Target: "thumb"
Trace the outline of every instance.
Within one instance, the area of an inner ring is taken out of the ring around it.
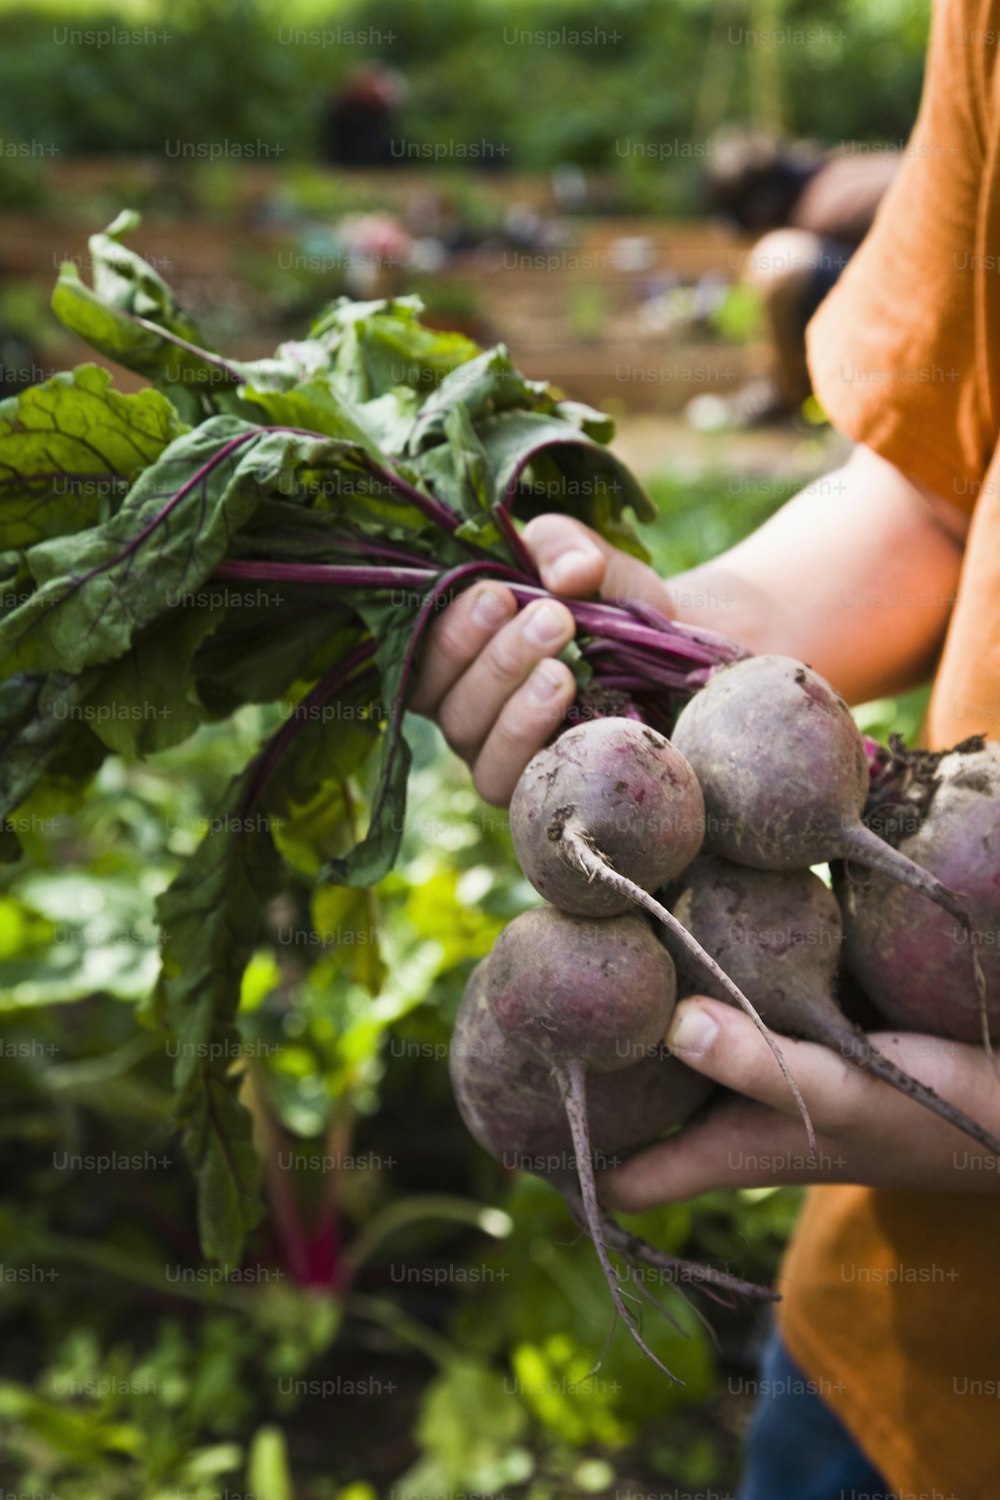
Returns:
[[[559,514],[546,514],[532,519],[524,528],[523,539],[539,570],[543,584],[553,593],[577,597],[599,592],[604,599],[623,598],[639,600],[673,617],[675,610],[669,591],[661,578],[646,564],[620,550],[582,522]]]

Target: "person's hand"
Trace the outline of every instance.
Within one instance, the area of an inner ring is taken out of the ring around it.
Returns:
[[[436,620],[428,633],[420,674],[408,706],[413,710],[437,720],[449,745],[471,766],[478,792],[488,802],[506,806],[524,767],[563,719],[575,696],[575,683],[569,667],[556,659],[573,637],[575,626],[570,609],[556,601],[537,600],[519,612],[512,592],[499,582],[483,582],[468,589]],[[584,597],[598,593],[607,598],[624,597],[653,604],[665,613],[673,613],[668,588],[651,568],[616,549],[579,521],[559,515],[542,515],[529,523],[522,534],[547,590],[565,597]]]
[[[600,1178],[600,1197],[610,1207],[631,1213],[719,1188],[841,1182],[896,1189],[936,1191],[996,1191],[1000,1185],[1000,1161],[955,1128],[826,1047],[778,1036],[777,1040],[808,1107],[816,1133],[817,1158],[810,1162],[804,1125],[776,1063],[749,1017],[725,1003],[695,996],[677,1007],[666,1041],[672,1052],[689,1066],[736,1092],[721,1099],[676,1137],[647,1149]],[[1000,1134],[1000,1085],[983,1048],[914,1033],[872,1033],[872,1044],[912,1075],[961,1108],[994,1135]]]

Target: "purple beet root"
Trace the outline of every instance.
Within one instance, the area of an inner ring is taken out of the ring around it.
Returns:
[[[652,1138],[655,1127],[689,1114],[706,1095],[703,1080],[692,1083],[652,1054],[664,1034],[675,999],[674,968],[669,956],[641,918],[629,915],[593,922],[545,908],[517,917],[501,935],[488,962],[479,966],[470,980],[455,1029],[452,1052],[452,1079],[461,1112],[475,1138],[500,1160],[539,1171],[565,1187],[579,1186],[578,1206],[593,1241],[616,1311],[640,1348],[667,1375],[674,1378],[645,1342],[633,1311],[626,1303],[604,1239],[607,1221],[598,1204],[594,1174],[595,1152],[617,1152]],[[642,1120],[637,1109],[640,1090],[656,1094],[655,1071],[663,1067],[671,1102],[659,1092],[659,1120]],[[587,1076],[592,1069],[595,1081],[597,1142],[592,1138]]]
[[[496,942],[489,964],[488,1000],[501,1029],[541,1064],[577,1059],[595,1072],[613,1072],[663,1040],[676,997],[674,965],[644,919],[630,914],[597,921],[543,907],[527,911],[508,924]]]
[[[457,1016],[450,1051],[451,1079],[462,1118],[476,1141],[502,1164],[559,1180],[576,1170],[571,1131],[551,1067],[536,1060],[498,1026],[487,998],[486,960],[473,972]],[[654,1048],[638,1055],[629,1048],[627,1065],[616,1071],[588,1075],[588,1117],[596,1170],[607,1168],[685,1122],[713,1091],[711,1082],[683,1065],[664,1049]]]
[[[576,726],[532,759],[519,781],[511,805],[511,833],[523,869],[538,891],[568,914],[625,912],[631,904],[649,913],[693,953],[701,965],[753,1019],[782,1071],[802,1117],[811,1151],[816,1141],[806,1106],[779,1050],[748,998],[650,891],[673,880],[695,856],[703,835],[703,801],[696,777],[682,756],[661,736],[629,719],[602,719]]]
[[[750,867],[767,870],[799,869],[840,858],[858,862],[930,898],[971,932],[971,921],[959,896],[943,882],[869,829],[861,820],[870,782],[866,745],[845,702],[823,678],[802,663],[784,656],[759,656],[714,669],[706,686],[691,699],[678,718],[672,739],[696,771],[706,800],[706,851]],[[981,1018],[985,1016],[986,988],[977,953],[970,950],[967,965],[978,991]]]
[[[848,1020],[837,1000],[837,975],[842,946],[842,925],[837,899],[818,877],[808,871],[755,871],[712,856],[702,856],[685,873],[673,909],[690,931],[715,954],[740,986],[753,993],[763,1021],[778,1032],[822,1044],[925,1107],[1000,1157],[1000,1142],[963,1111],[908,1074],[876,1048],[861,1029]],[[700,974],[687,973],[684,957],[679,958],[682,986],[688,992],[701,988],[728,1002],[729,996],[721,988],[703,984]]]
[[[622,876],[651,892],[683,870],[697,854],[704,836],[704,804],[697,778],[682,756],[663,736],[634,719],[604,718],[578,724],[536,755],[522,774],[511,801],[511,830],[517,857],[525,874],[542,896],[562,911],[581,916],[608,916],[630,910],[630,896],[581,870],[568,839],[576,831]]]
[[[970,949],[978,955],[986,982],[986,1012],[992,1037],[1000,1036],[1000,830],[1000,744],[992,741],[969,753],[953,752],[939,760],[934,772],[935,781],[918,829],[901,840],[900,851],[958,893],[971,919],[971,931],[923,896],[902,890],[880,873],[849,867],[839,892],[843,912],[847,966],[883,1016],[894,1025],[967,1042],[977,1041],[983,1034],[983,1012],[968,960]]]
[[[683,709],[674,728],[673,743],[691,764],[701,784],[706,804],[705,851],[753,868],[768,870],[801,869],[837,858],[852,858],[926,894],[961,919],[962,908],[955,894],[864,826],[861,817],[870,783],[866,746],[845,701],[818,673],[792,658],[766,655],[715,668],[706,686]]]

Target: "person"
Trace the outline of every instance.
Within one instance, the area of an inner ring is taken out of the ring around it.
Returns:
[[[352,71],[326,99],[321,110],[319,136],[320,159],[331,165],[353,168],[379,168],[397,164],[393,155],[393,136],[398,126],[399,112],[407,96],[407,82],[398,71],[379,61],[372,61]]]
[[[865,150],[854,143],[827,153],[805,143],[783,143],[762,130],[728,127],[715,137],[702,193],[707,211],[742,231],[761,235],[750,250],[730,259],[739,266],[742,281],[760,293],[771,349],[771,372],[748,381],[727,403],[730,424],[740,426],[760,425],[793,414],[810,395],[811,383],[805,352],[805,328],[814,311],[834,285],[871,226],[879,206],[899,167],[899,152],[894,149]]]
[[[536,516],[523,535],[553,595],[630,596],[689,623],[722,630],[759,652],[783,652],[810,663],[855,704],[933,678],[923,739],[944,748],[976,732],[997,739],[1000,705],[1000,87],[998,1],[935,0],[923,95],[913,134],[871,233],[809,325],[811,376],[833,423],[857,445],[841,469],[811,484],[732,551],[667,581],[567,517]],[[718,1188],[808,1182],[804,1212],[781,1270],[777,1333],[768,1353],[740,1500],[860,1500],[863,1495],[932,1496],[937,1500],[994,1500],[1000,1480],[1000,1299],[995,1282],[1000,1233],[1000,1170],[950,1126],[811,1043],[781,1040],[818,1131],[818,1164],[809,1164],[791,1098],[751,1024],[736,1009],[695,996],[678,1007],[667,1042],[686,1063],[734,1091],[689,1130],[644,1152],[602,1179],[609,1206],[632,1211]],[[483,798],[505,804],[524,765],[560,722],[573,699],[574,679],[558,655],[574,633],[571,615],[559,599],[535,601],[520,613],[502,583],[483,580],[436,620],[412,706],[435,717],[450,744],[469,762]],[[995,1132],[1000,1130],[1000,1086],[982,1047],[896,1031],[876,1033],[876,1045]]]

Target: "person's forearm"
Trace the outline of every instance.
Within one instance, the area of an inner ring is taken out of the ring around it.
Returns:
[[[957,509],[939,501],[870,451],[860,447],[843,468],[813,483],[741,544],[703,566],[666,581],[678,620],[726,632],[755,652],[777,652],[803,659],[825,676],[853,703],[917,685],[931,674],[950,615],[961,567],[963,519]]]

